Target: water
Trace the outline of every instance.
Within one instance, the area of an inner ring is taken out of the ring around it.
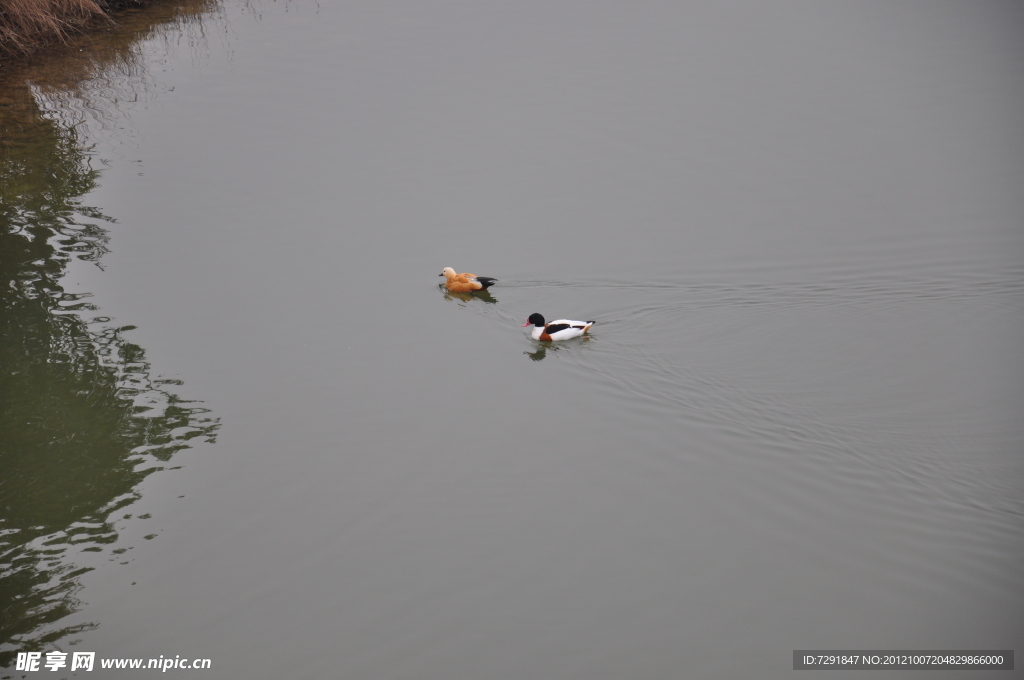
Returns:
[[[5,472],[8,600],[3,651],[58,648],[106,657],[209,657],[216,677],[471,678],[791,677],[792,649],[1020,649],[1024,584],[1021,332],[1024,328],[1024,164],[1022,12],[1013,4],[676,3],[430,4],[227,2],[136,42],[135,51],[70,87],[65,65],[31,72],[35,99],[52,121],[18,128],[37,141],[7,147],[17,162],[65,168],[72,188],[57,196],[41,170],[16,194],[35,207],[7,219],[45,226],[58,250],[38,260],[51,304],[11,292],[17,336],[82,337],[68,361],[51,361],[70,340],[12,353],[33,366],[58,366],[23,380],[7,369]],[[520,326],[530,313],[597,320],[591,337],[548,347],[528,340]],[[443,266],[499,278],[489,297],[448,295],[438,286]],[[57,389],[108,395],[92,405],[107,422],[55,403]],[[92,224],[80,248],[61,257],[59,238],[76,224]],[[39,414],[47,426],[30,429],[11,413]],[[69,383],[71,375],[99,375],[87,390]]]

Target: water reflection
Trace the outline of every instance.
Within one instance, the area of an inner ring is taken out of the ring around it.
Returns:
[[[115,561],[131,546],[116,546],[119,525],[133,516],[124,510],[139,498],[138,485],[148,475],[163,469],[175,453],[197,440],[213,443],[217,422],[204,407],[179,399],[171,387],[180,382],[155,378],[143,349],[124,338],[131,327],[111,327],[86,294],[71,294],[60,282],[73,258],[100,263],[110,238],[104,224],[114,221],[99,209],[82,204],[82,198],[96,187],[98,176],[78,129],[59,116],[43,116],[27,81],[42,74],[36,65],[5,86],[5,103],[0,108],[0,368],[0,629],[0,666],[9,667],[16,651],[44,649],[97,623],[60,624],[79,608],[80,575],[90,570],[86,554],[108,552]],[[134,31],[107,49],[107,60],[130,67],[133,41],[147,32]],[[77,54],[63,75],[86,77],[104,69],[101,58],[84,59]],[[89,105],[98,112],[101,102],[92,97]],[[46,91],[57,92],[51,81]]]
[[[471,292],[457,292],[449,291],[445,286],[443,282],[437,286],[447,301],[460,301],[467,304],[473,300],[479,300],[487,304],[497,304],[497,300],[492,294],[486,290],[475,291]]]
[[[533,361],[539,361],[543,360],[546,356],[548,348],[542,345],[533,352],[524,352],[525,355],[529,357]],[[552,350],[557,350],[557,347],[553,347]]]
[[[147,59],[167,62],[182,42],[189,44],[193,61],[201,61],[208,52],[209,23],[219,8],[215,0],[184,0],[179,2],[157,3],[140,11],[115,16],[117,29],[109,32],[95,32],[78,36],[55,58],[46,58],[24,63],[17,67],[18,75],[11,80],[18,88],[27,86],[32,93],[34,110],[68,128],[76,125],[83,137],[95,138],[101,134],[114,133],[122,140],[132,133],[131,115],[134,110],[148,106],[162,94],[163,89],[146,68]]]
[[[591,336],[586,336],[558,343],[547,341],[534,341],[535,348],[533,352],[522,352],[533,361],[540,361],[546,358],[549,351],[553,353],[561,351],[566,351],[582,347],[591,341]]]

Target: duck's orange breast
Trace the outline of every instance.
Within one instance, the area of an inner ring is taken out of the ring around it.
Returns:
[[[460,273],[446,280],[446,288],[451,291],[456,292],[471,292],[476,290],[480,290],[483,286],[477,281],[470,279],[475,279],[475,275],[470,273]]]

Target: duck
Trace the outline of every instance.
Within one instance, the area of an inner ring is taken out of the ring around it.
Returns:
[[[530,336],[535,340],[550,341],[566,340],[587,334],[589,330],[596,321],[581,321],[561,319],[546,323],[544,317],[538,313],[532,313],[523,327],[534,326]]]
[[[454,269],[450,267],[445,267],[440,275],[446,277],[446,281],[445,285],[448,290],[454,292],[470,292],[474,291],[485,290],[498,280],[490,277],[480,277],[471,273],[456,273]]]

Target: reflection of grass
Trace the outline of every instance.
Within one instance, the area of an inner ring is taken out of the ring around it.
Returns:
[[[194,58],[205,49],[209,26],[205,26],[217,7],[217,0],[146,0],[144,10],[117,16],[117,23],[105,21],[102,29],[68,36],[66,46],[57,45],[41,58],[11,60],[0,72],[0,127],[19,123],[22,119],[39,117],[41,106],[43,115],[58,120],[66,130],[78,125],[87,134],[97,128],[117,128],[123,126],[126,115],[134,105],[143,105],[156,94],[153,80],[147,72],[141,53],[142,45],[150,55],[154,49],[171,52],[183,38],[192,48]],[[97,0],[103,6],[144,4],[133,0]],[[0,143],[9,138],[0,128]],[[4,56],[3,42],[0,38],[0,59]]]
[[[59,623],[78,608],[78,576],[86,570],[75,564],[75,552],[103,552],[119,540],[114,523],[121,519],[119,511],[139,498],[137,485],[197,436],[212,442],[217,424],[203,408],[180,401],[163,382],[152,378],[142,349],[124,339],[119,329],[95,331],[77,314],[63,310],[80,304],[77,299],[48,284],[46,295],[32,297],[9,289],[0,296],[0,365],[0,469],[4,470],[0,493],[0,637],[0,667],[15,651],[37,648],[93,625],[87,624],[69,628]],[[38,273],[22,268],[21,275]]]
[[[33,81],[36,91],[15,87],[0,105],[0,667],[9,667],[17,650],[41,650],[96,624],[61,625],[79,607],[80,574],[87,570],[76,556],[95,551],[121,555],[132,547],[114,546],[120,539],[116,524],[128,519],[123,510],[139,497],[138,484],[195,439],[212,443],[218,423],[199,405],[182,401],[172,390],[177,381],[155,379],[143,349],[124,338],[129,328],[110,328],[108,318],[87,318],[97,312],[86,295],[66,292],[61,281],[72,258],[99,263],[107,250],[109,217],[81,202],[96,186],[99,172],[92,167],[79,130],[63,115],[43,117],[37,105],[41,93],[59,107],[62,93],[100,92],[88,79],[114,81],[128,69],[141,70],[133,45],[158,29],[150,26],[111,34],[99,58],[91,51],[70,51],[57,63],[20,64],[4,74],[16,82]],[[99,110],[116,106],[98,93],[87,101]],[[192,0],[175,6],[210,7],[212,0]],[[181,13],[168,10],[168,22],[180,21]],[[137,81],[120,79],[122,90]],[[56,70],[59,80],[45,78]]]
[[[39,119],[33,124],[26,120],[11,143],[0,147],[0,320],[0,628],[0,667],[8,666],[15,651],[40,648],[93,625],[61,626],[60,622],[79,608],[77,594],[82,567],[74,564],[74,552],[102,552],[118,540],[113,514],[138,498],[137,485],[197,436],[212,442],[217,423],[200,407],[182,402],[168,388],[173,382],[153,379],[143,349],[124,339],[125,329],[103,328],[106,319],[88,320],[84,315],[94,311],[87,295],[66,293],[60,281],[71,258],[98,261],[106,251],[107,236],[101,212],[80,205],[80,197],[95,187],[97,175],[77,147],[75,135],[50,121]]]

